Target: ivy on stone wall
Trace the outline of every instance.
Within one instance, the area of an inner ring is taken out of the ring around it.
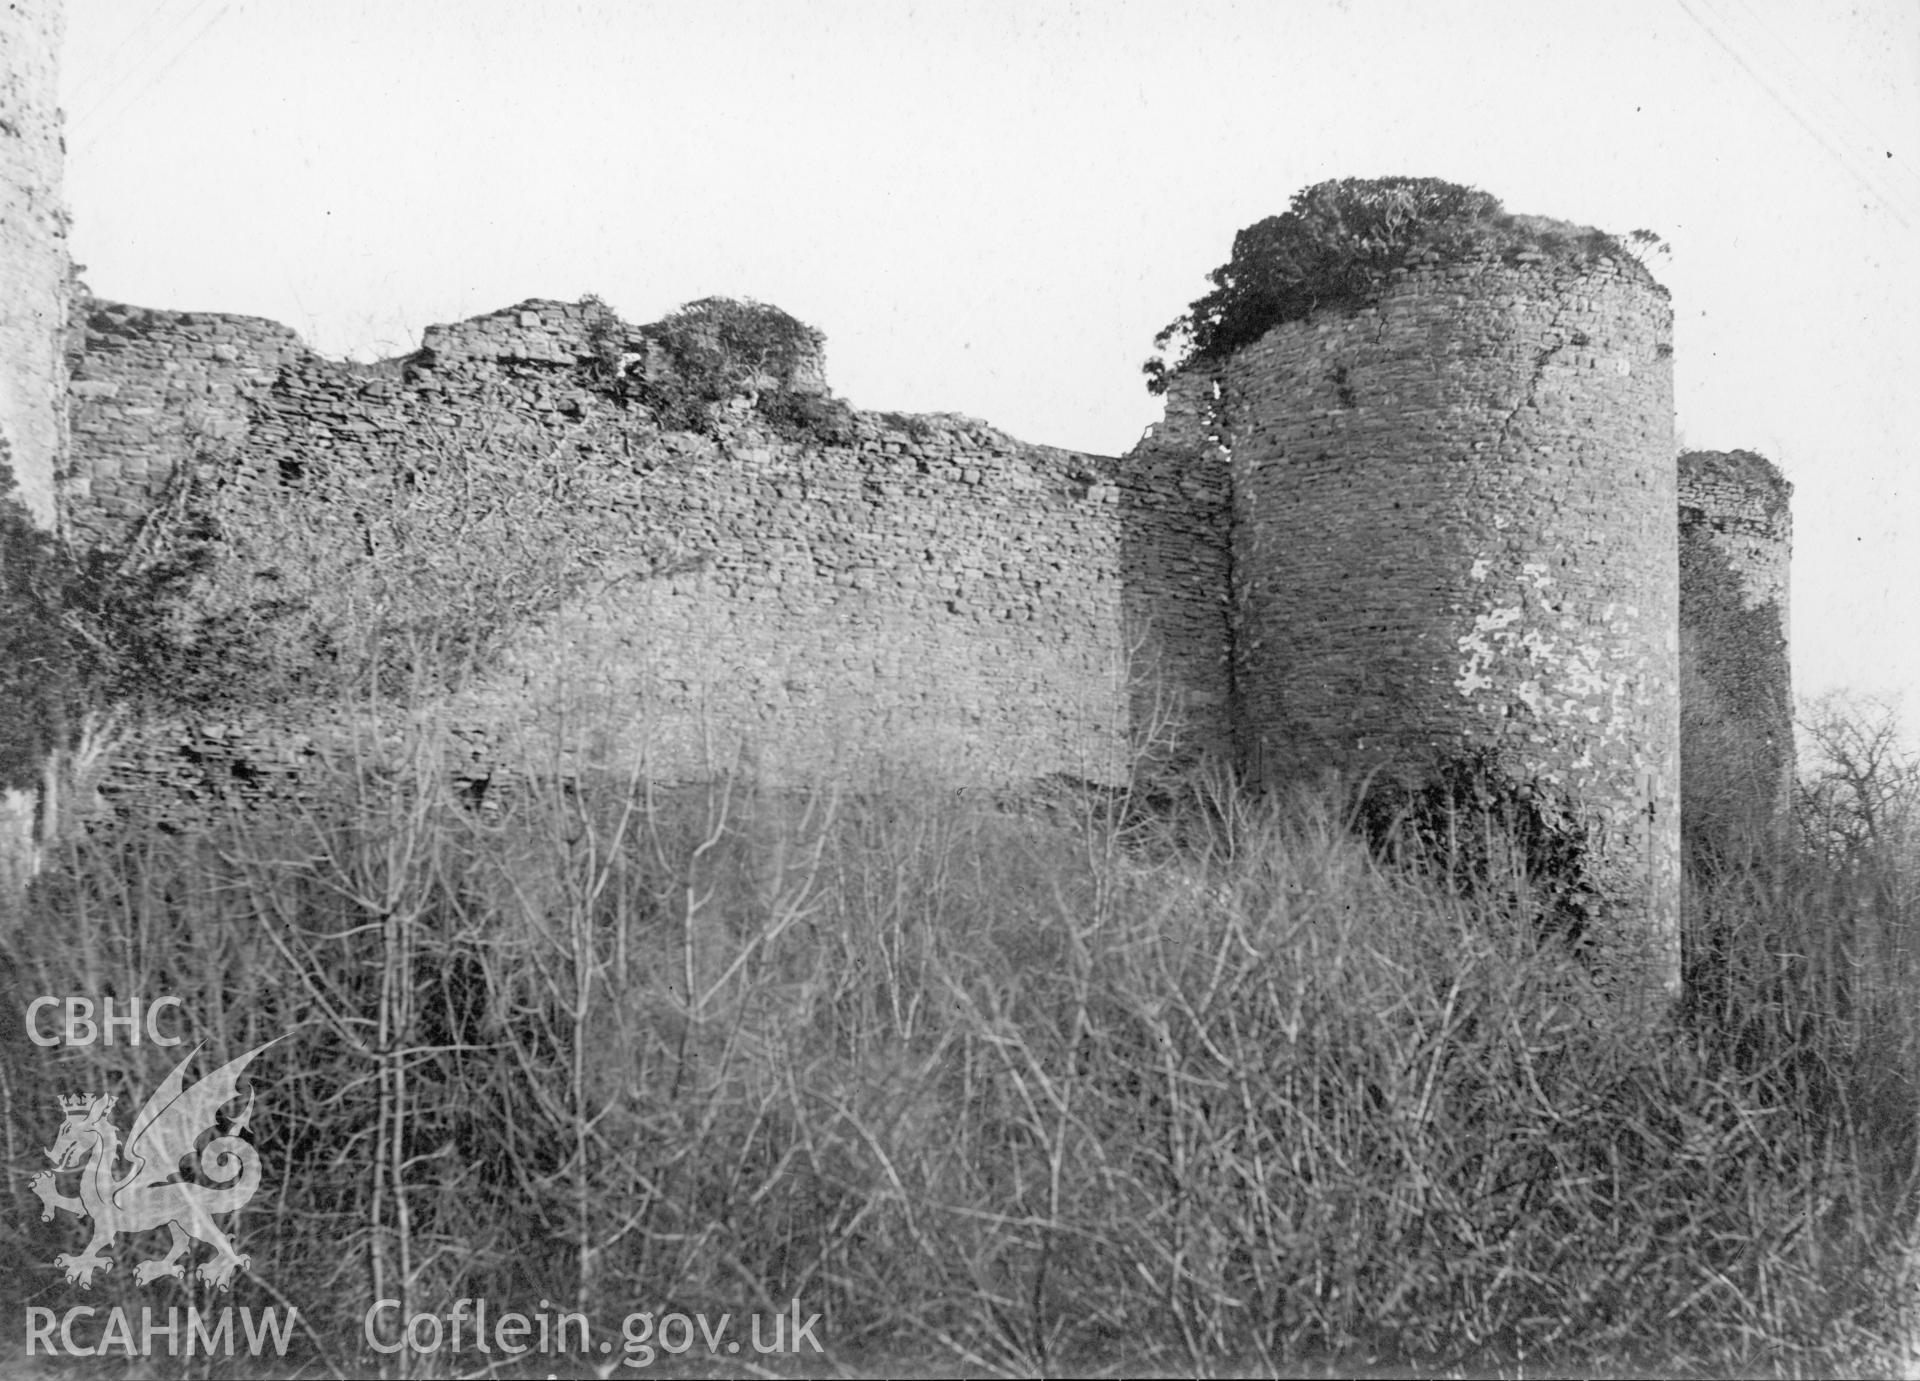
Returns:
[[[43,758],[58,742],[74,699],[70,659],[60,624],[56,553],[52,536],[37,527],[29,510],[15,495],[12,469],[0,460],[0,562],[0,702],[8,711],[0,721],[0,787],[23,788],[37,781]]]
[[[638,518],[623,505],[621,473],[585,439],[564,446],[481,411],[464,428],[447,431],[373,465],[333,459],[321,451],[295,480],[250,473],[231,454],[206,444],[179,471],[172,492],[123,543],[76,552],[39,527],[17,498],[0,499],[0,739],[0,786],[26,786],[90,707],[125,706],[139,714],[207,716],[339,701],[343,696],[449,684],[486,665],[507,632],[557,607],[619,554],[623,570],[669,571],[634,540]],[[0,493],[12,478],[0,464]]]
[[[1169,375],[1191,364],[1223,360],[1275,327],[1326,307],[1367,305],[1377,300],[1392,271],[1419,263],[1532,253],[1555,257],[1604,256],[1635,262],[1661,242],[1651,231],[1636,231],[1624,241],[1600,232],[1540,218],[1509,215],[1492,193],[1434,178],[1387,177],[1325,181],[1295,193],[1286,212],[1254,223],[1236,233],[1229,261],[1208,275],[1215,288],[1155,335],[1156,357],[1143,364],[1150,393],[1164,393]]]
[[[87,708],[118,704],[146,709],[193,699],[254,669],[234,621],[196,609],[186,595],[213,559],[213,546],[205,520],[186,517],[179,502],[167,502],[148,515],[127,542],[117,547],[75,550],[41,528],[11,491],[12,473],[0,462],[0,700],[10,711],[0,726],[0,785],[19,787],[35,781],[46,755],[62,747]]]
[[[1429,873],[1458,895],[1480,898],[1512,896],[1514,881],[1522,881],[1538,903],[1542,932],[1578,946],[1599,909],[1600,891],[1592,875],[1590,836],[1566,794],[1536,779],[1517,778],[1490,749],[1475,748],[1443,761],[1417,783],[1377,782],[1362,799],[1357,817],[1363,833],[1381,855]]]

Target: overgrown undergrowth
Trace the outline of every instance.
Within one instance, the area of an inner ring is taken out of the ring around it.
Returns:
[[[424,738],[403,770],[349,772],[305,807],[176,832],[127,819],[77,840],[5,940],[10,1012],[39,995],[179,996],[187,1046],[33,1046],[9,1023],[3,1107],[23,1305],[297,1305],[306,1327],[288,1353],[306,1372],[464,1374],[504,1358],[370,1351],[367,1308],[396,1299],[372,1333],[479,1298],[498,1310],[579,1309],[617,1349],[592,1363],[616,1374],[628,1314],[819,1312],[824,1362],[996,1372],[1589,1368],[1801,1373],[1886,1366],[1902,1323],[1920,1092],[1905,904],[1848,893],[1846,878],[1748,874],[1703,899],[1693,1001],[1659,1023],[1627,1018],[1595,994],[1580,963],[1537,933],[1523,896],[1456,896],[1376,862],[1327,806],[1258,807],[1225,790],[1181,820],[1043,826],[904,781],[856,793],[777,792],[733,776],[669,793],[634,780],[527,786],[502,812],[478,815],[444,790],[440,746]],[[115,1244],[119,1265],[83,1297],[50,1263],[83,1240],[72,1217],[42,1224],[24,1185],[58,1125],[57,1094],[115,1092],[122,1124],[194,1041],[201,1070],[284,1035],[253,1069],[265,1183],[233,1228],[252,1265],[229,1297],[131,1276],[162,1235]],[[160,1374],[205,1374],[208,1358],[158,1358]],[[568,1365],[534,1353],[528,1375]]]

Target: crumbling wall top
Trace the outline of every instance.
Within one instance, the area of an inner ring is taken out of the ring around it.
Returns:
[[[1742,497],[1759,502],[1769,518],[1786,518],[1794,488],[1777,467],[1763,455],[1738,448],[1730,451],[1688,451],[1679,457],[1679,479],[1683,506],[1691,499],[1718,509]]]
[[[422,332],[422,349],[438,360],[476,359],[533,361],[567,365],[593,356],[592,333],[597,314],[589,305],[533,297],[503,309],[454,323],[430,325]]]

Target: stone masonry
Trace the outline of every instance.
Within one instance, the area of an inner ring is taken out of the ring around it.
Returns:
[[[534,301],[428,332],[413,356],[365,367],[322,360],[282,325],[255,318],[71,301],[56,73],[63,25],[59,0],[10,0],[0,17],[0,446],[28,514],[84,552],[227,525],[225,589],[274,607],[276,514],[340,500],[317,527],[342,585],[392,550],[395,477],[453,474],[478,447],[537,468],[488,471],[592,496],[590,580],[573,568],[502,631],[483,679],[443,690],[483,780],[502,753],[574,754],[671,778],[750,759],[776,777],[903,762],[955,781],[1010,783],[1058,774],[1112,783],[1137,768],[1225,757],[1268,788],[1335,770],[1409,780],[1477,755],[1571,803],[1607,906],[1648,942],[1665,987],[1677,980],[1682,732],[1690,849],[1704,862],[1781,823],[1793,768],[1785,619],[1790,487],[1750,452],[1672,454],[1671,308],[1640,265],[1589,251],[1423,260],[1395,270],[1373,306],[1326,306],[1217,362],[1175,373],[1163,422],[1120,460],[1021,443],[971,418],[857,413],[830,400],[815,335],[797,326],[699,417],[646,403],[685,381],[662,339],[616,321],[601,303]],[[131,782],[190,792],[297,776],[325,729],[259,703],[232,723],[171,725],[142,749]],[[710,302],[681,321],[708,354],[734,329]],[[37,827],[31,792],[7,796],[6,857]],[[514,510],[481,494],[467,516],[513,533]],[[462,536],[410,533],[420,552]],[[541,569],[537,549],[499,558]]]
[[[1442,764],[1481,755],[1573,804],[1609,914],[1649,941],[1665,987],[1677,952],[1682,627],[1690,740],[1773,807],[1792,768],[1784,717],[1786,486],[1757,456],[1692,456],[1675,488],[1669,304],[1641,267],[1600,255],[1527,253],[1397,269],[1375,306],[1327,308],[1273,330],[1226,361],[1173,375],[1164,420],[1119,460],[1026,444],[968,418],[860,413],[830,402],[817,351],[739,386],[697,431],[676,430],[621,381],[663,378],[659,345],[594,302],[532,301],[426,332],[419,352],[372,366],[326,361],[273,321],[81,300],[44,388],[65,382],[71,445],[56,482],[62,522],[81,546],[121,547],[151,519],[218,491],[229,532],[267,534],[268,515],[326,475],[392,476],[507,435],[596,479],[582,527],[618,532],[590,580],[513,627],[486,675],[446,701],[484,781],[503,758],[568,756],[676,779],[748,760],[775,778],[902,763],[952,781],[1009,784],[1055,774],[1115,783],[1136,767],[1225,758],[1268,788],[1336,771],[1414,781]],[[267,710],[216,724],[174,724],[146,744],[125,785],[195,796],[296,780],[330,730]],[[814,399],[816,427],[781,426],[756,407],[762,389]],[[339,515],[338,553],[375,552],[374,521],[348,505]],[[222,577],[266,589],[278,576],[256,540],[257,569]]]
[[[737,399],[710,436],[668,431],[586,383],[608,330],[598,306],[533,300],[474,321],[430,329],[416,355],[381,367],[345,367],[311,354],[284,328],[256,319],[89,304],[74,344],[73,455],[64,495],[73,528],[95,542],[119,542],[173,491],[189,458],[214,456],[225,480],[248,486],[298,486],[315,460],[397,467],[426,448],[474,441],[474,427],[520,426],[607,472],[631,537],[586,592],[512,640],[493,678],[465,694],[457,712],[492,742],[591,711],[596,751],[672,777],[732,762],[740,752],[783,774],[864,760],[906,761],[961,781],[1008,782],[1056,773],[1109,782],[1125,772],[1136,648],[1122,600],[1123,546],[1173,547],[1193,520],[1177,511],[1164,538],[1141,533],[1162,508],[1152,494],[1123,496],[1114,460],[1020,443],[972,419],[850,413],[841,435],[801,442],[778,436]],[[219,725],[213,737],[188,729],[175,757],[193,763],[284,762],[280,727]],[[1219,685],[1194,701],[1217,721],[1226,699]],[[1149,582],[1134,599],[1144,623],[1158,601]],[[1172,557],[1167,582],[1190,579]]]
[[[164,500],[182,464],[208,443],[232,441],[248,435],[257,399],[286,369],[311,357],[292,330],[264,319],[203,313],[169,313],[119,307],[83,298],[76,306],[68,344],[70,453],[61,480],[63,512],[76,539],[88,544],[112,545],[125,541],[140,519]]]
[[[1434,262],[1397,274],[1376,306],[1324,310],[1273,330],[1215,373],[1217,430],[1232,456],[1236,681],[1245,752],[1255,779],[1278,784],[1331,769],[1415,780],[1447,762],[1488,754],[1510,779],[1536,784],[1576,804],[1599,890],[1636,935],[1648,921],[1662,966],[1677,964],[1679,745],[1670,312],[1665,293],[1629,261],[1520,254],[1517,261]]]
[[[1167,396],[1164,418],[1121,460],[1122,586],[1128,617],[1130,663],[1143,674],[1134,677],[1131,714],[1137,727],[1177,719],[1179,748],[1170,756],[1209,756],[1228,761],[1237,756],[1238,733],[1233,689],[1232,612],[1232,482],[1228,455],[1214,432],[1210,381],[1198,376],[1177,376]]]
[[[0,218],[0,459],[12,468],[21,499],[42,526],[52,526],[55,516],[54,478],[61,446],[64,403],[61,348],[70,273],[66,249],[66,213],[61,199],[63,147],[57,97],[57,63],[63,27],[61,6],[53,0],[12,0],[0,5]]]
[[[1685,453],[1679,460],[1680,629],[1683,730],[1683,825],[1689,854],[1698,863],[1735,862],[1776,845],[1787,825],[1795,765],[1789,656],[1789,566],[1791,547],[1790,485],[1767,459],[1748,451]]]

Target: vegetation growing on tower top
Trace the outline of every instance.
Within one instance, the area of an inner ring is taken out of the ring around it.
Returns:
[[[1319,183],[1294,194],[1287,212],[1261,220],[1237,232],[1229,261],[1208,275],[1215,288],[1155,335],[1158,355],[1143,366],[1151,393],[1164,393],[1169,375],[1192,363],[1223,360],[1281,323],[1301,319],[1321,307],[1364,306],[1376,301],[1393,270],[1421,262],[1534,253],[1562,258],[1610,257],[1623,264],[1641,264],[1643,254],[1666,251],[1658,235],[1640,229],[1623,238],[1549,219],[1507,214],[1498,198],[1478,189],[1433,178],[1338,179]]]

